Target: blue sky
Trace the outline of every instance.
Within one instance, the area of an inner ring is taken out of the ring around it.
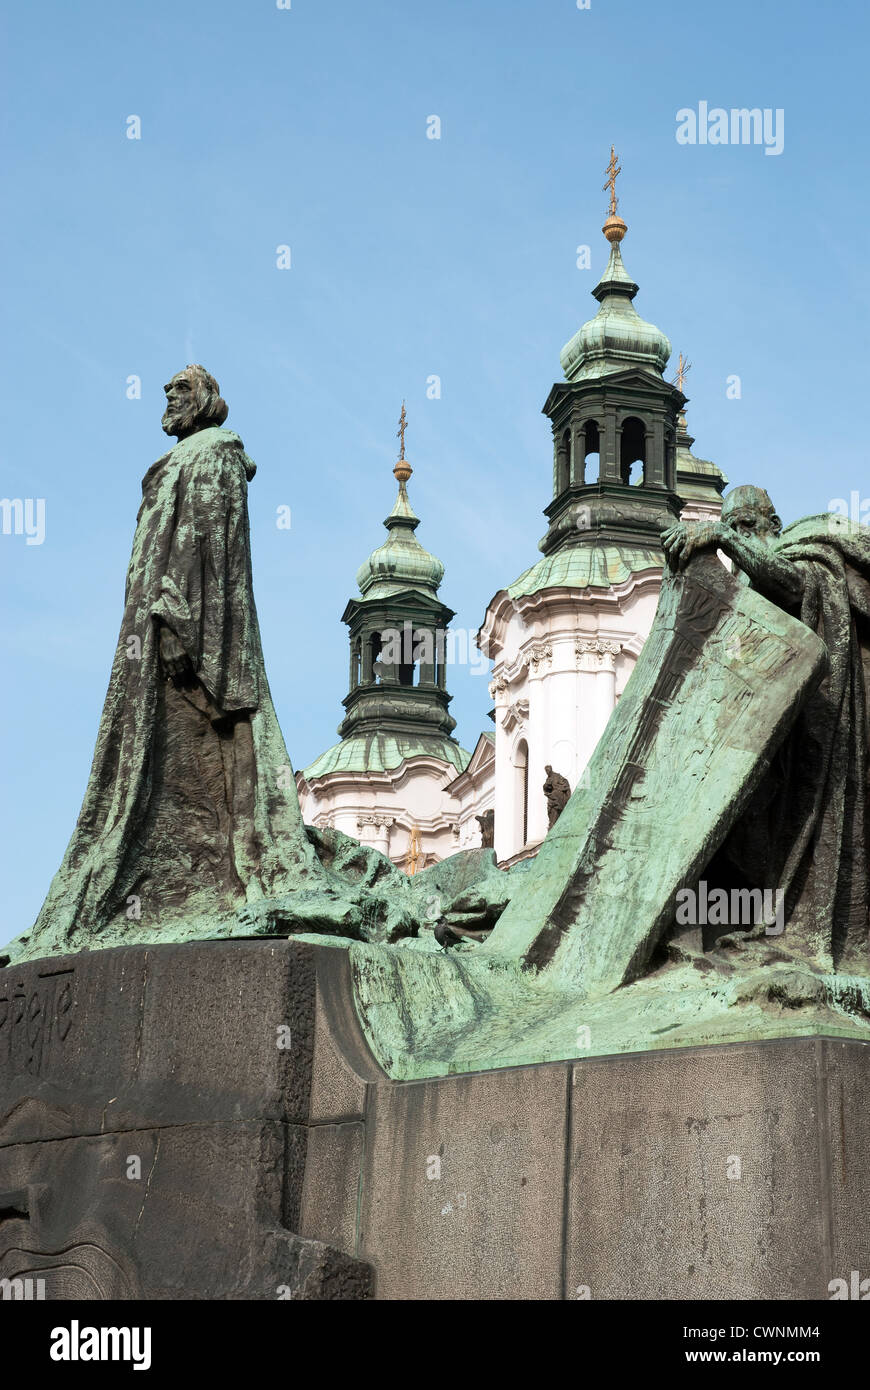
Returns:
[[[418,536],[447,566],[442,593],[461,627],[477,629],[489,598],[535,561],[551,484],[551,438],[541,407],[559,373],[559,349],[597,307],[589,294],[605,264],[603,171],[613,142],[620,158],[625,264],[642,289],[635,303],[695,363],[686,386],[697,453],[715,459],[733,481],[767,485],[786,520],[827,508],[831,498],[869,491],[864,440],[855,423],[866,396],[868,273],[865,260],[868,20],[862,3],[649,4],[646,0],[471,0],[293,0],[289,11],[268,0],[89,0],[85,7],[48,0],[7,9],[2,43],[3,288],[1,496],[46,499],[44,543],[0,534],[5,670],[3,697],[2,941],[30,926],[69,838],[83,795],[117,633],[142,475],[164,449],[162,384],[187,361],[201,361],[218,377],[236,429],[260,468],[250,492],[255,585],[270,681],[293,763],[302,767],[334,741],[347,679],[346,634],[339,617],[393,502],[396,415],[406,398],[412,501],[422,521]],[[678,145],[676,111],[699,105],[783,109],[784,151],[772,157],[759,146]],[[459,739],[469,749],[488,722],[486,679],[457,667],[451,680]],[[580,244],[592,246],[592,270],[575,266]],[[728,375],[740,375],[742,399],[726,398]],[[291,269],[276,268],[277,246],[291,246]],[[274,523],[280,505],[293,509],[289,532]],[[429,116],[441,117],[441,140],[425,138]],[[141,400],[126,399],[130,375],[142,378]],[[141,140],[127,139],[129,116],[141,118]],[[429,376],[441,377],[441,399],[426,397]]]

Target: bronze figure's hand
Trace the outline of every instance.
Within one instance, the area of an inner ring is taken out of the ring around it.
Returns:
[[[166,625],[161,625],[159,637],[159,652],[161,664],[165,674],[178,688],[191,682],[193,674],[192,663],[181,643],[172,631]]]
[[[708,522],[680,522],[670,528],[662,534],[662,545],[672,569],[684,569],[692,555],[703,549],[716,548],[721,544],[723,527],[716,521]]]

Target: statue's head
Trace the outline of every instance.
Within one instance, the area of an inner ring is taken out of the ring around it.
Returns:
[[[221,397],[218,383],[201,365],[195,364],[186,367],[174,376],[164,388],[167,399],[167,406],[161,422],[165,433],[180,440],[206,428],[222,425],[228,416],[228,407]]]
[[[721,517],[722,522],[742,534],[755,537],[766,544],[773,538],[779,535],[782,529],[782,523],[767,492],[753,485],[742,485],[732,489],[724,499]]]
[[[545,765],[545,772],[549,778],[552,773],[552,769],[551,765]]]

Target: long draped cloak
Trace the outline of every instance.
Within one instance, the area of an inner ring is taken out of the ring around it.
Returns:
[[[793,727],[760,788],[714,862],[718,872],[735,873],[741,884],[782,891],[786,929],[781,943],[841,972],[866,973],[868,962],[868,913],[870,906],[867,847],[868,807],[868,677],[870,673],[870,530],[831,514],[807,518],[786,528],[770,547],[800,572],[802,595],[797,614],[825,643],[830,661],[827,675],[802,706]]]
[[[256,470],[236,433],[209,427],[178,443],[146,473],[127,580],[124,613],[87,788],[76,828],[25,949],[29,956],[141,938],[142,927],[176,941],[192,935],[221,935],[244,903],[317,885],[319,866],[304,831],[292,772],[268,688],[252,586],[247,487]],[[178,689],[163,673],[157,649],[161,621],[179,638],[196,677]]]

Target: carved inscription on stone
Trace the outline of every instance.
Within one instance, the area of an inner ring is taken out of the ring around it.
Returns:
[[[0,975],[0,1065],[14,1073],[25,1072],[38,1076],[46,1069],[51,1058],[64,1046],[74,1020],[74,970],[70,968],[55,971],[48,969],[36,975],[36,983],[7,967]]]

